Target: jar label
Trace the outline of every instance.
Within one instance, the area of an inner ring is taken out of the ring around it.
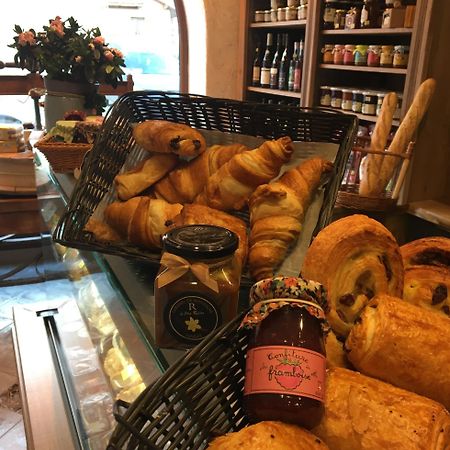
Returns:
[[[165,309],[165,321],[168,329],[174,337],[181,341],[191,343],[199,342],[208,334],[219,326],[221,322],[221,317],[220,312],[211,301],[205,298],[195,295],[186,295],[175,300],[169,303]]]
[[[278,394],[285,394],[308,397],[324,403],[326,359],[322,354],[305,348],[280,346],[263,346],[247,350],[244,395],[263,393]]]

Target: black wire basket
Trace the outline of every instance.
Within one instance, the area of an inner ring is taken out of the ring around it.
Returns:
[[[314,235],[329,223],[340,184],[357,131],[357,117],[319,109],[304,109],[290,106],[272,105],[187,94],[152,91],[134,91],[121,96],[109,110],[101,131],[91,151],[83,164],[83,169],[67,207],[53,234],[53,240],[66,246],[132,258],[159,265],[161,253],[129,245],[99,242],[91,233],[83,229],[101,202],[108,204],[115,200],[112,187],[114,179],[125,163],[132,164],[143,159],[145,151],[137,146],[132,135],[132,124],[157,119],[181,123],[203,130],[213,130],[272,139],[287,135],[294,141],[335,143],[339,145],[332,175],[325,188],[323,202]]]
[[[238,330],[244,312],[231,322],[212,333],[174,365],[152,385],[146,388],[131,405],[121,401],[116,402],[114,415],[118,423],[109,441],[108,450],[128,449],[169,450],[179,449],[181,450],[204,449],[212,438],[230,431],[239,429],[249,423],[242,408],[245,368],[245,356],[248,343],[248,330]]]

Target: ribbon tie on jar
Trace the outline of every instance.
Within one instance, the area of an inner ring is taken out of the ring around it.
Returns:
[[[164,253],[161,258],[161,265],[165,266],[166,270],[160,274],[157,280],[157,287],[159,288],[171,283],[185,274],[186,272],[191,271],[198,280],[210,289],[217,293],[219,289],[217,281],[210,276],[210,266],[204,263],[198,262],[191,263],[187,260],[177,255],[169,253]]]

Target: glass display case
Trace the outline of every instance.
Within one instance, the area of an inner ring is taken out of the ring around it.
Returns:
[[[154,319],[153,290],[154,268],[121,258],[67,248],[52,242],[51,234],[65,208],[65,202],[75,183],[73,175],[52,174],[45,160],[36,153],[36,165],[38,185],[38,205],[46,230],[33,238],[36,245],[40,247],[41,256],[34,279],[20,281],[20,294],[28,300],[13,305],[14,329],[14,345],[18,368],[27,440],[31,448],[59,448],[104,449],[115,424],[113,413],[114,402],[119,399],[131,403],[142,390],[160,376],[169,365],[184,353],[174,350],[160,351],[153,343]],[[11,280],[9,290],[16,284]],[[30,249],[22,249],[24,256]]]

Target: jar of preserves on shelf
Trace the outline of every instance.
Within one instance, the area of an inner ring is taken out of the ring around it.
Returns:
[[[340,109],[341,108],[342,100],[342,89],[337,87],[332,87],[330,88],[331,92],[331,107]]]
[[[280,21],[285,21],[286,19],[286,9],[285,7],[281,7],[277,9],[277,20]]]
[[[279,276],[262,280],[253,285],[250,291],[250,299],[253,307],[244,319],[241,326],[249,331],[249,340],[246,356],[243,408],[251,422],[266,420],[273,420],[291,423],[310,429],[319,424],[324,412],[324,403],[326,368],[326,362],[324,344],[324,309],[326,305],[325,289],[318,283],[294,277],[283,277]]]
[[[334,46],[333,44],[325,44],[323,48],[322,47],[323,59],[323,63],[326,64],[333,64],[334,58],[333,54]]]
[[[282,0],[271,0],[270,3],[270,8],[275,10],[279,8],[280,7],[284,6]]]
[[[357,45],[355,46],[354,55],[354,65],[359,66],[366,66],[367,64],[367,56],[368,46],[366,45]]]
[[[264,10],[258,10],[256,11],[255,12],[255,22],[264,22]]]
[[[326,1],[324,9],[323,20],[323,28],[326,29],[334,29],[334,23],[336,11],[337,10],[336,6],[337,2],[333,1]]]
[[[403,94],[399,93],[397,93],[397,106],[393,116],[393,119],[399,120],[401,116],[402,102],[403,98]]]
[[[308,5],[306,4],[304,5],[300,5],[297,9],[297,18],[300,20],[305,20],[307,19],[308,11]]]
[[[344,29],[345,27],[345,20],[347,12],[347,10],[343,9],[337,9],[335,14],[334,23],[334,29]]]
[[[383,102],[385,97],[387,93],[385,92],[378,92],[377,95],[377,99],[376,114],[377,116],[380,114]]]
[[[351,89],[344,89],[344,88],[341,90],[342,94],[342,99],[341,106],[342,110],[349,111],[353,110],[352,109],[353,97],[353,93]]]
[[[326,107],[330,107],[331,105],[331,90],[329,86],[321,86],[320,89],[320,105]]]
[[[344,57],[344,61],[343,59],[344,65],[354,65],[354,57],[355,45],[351,44],[346,44],[345,46]]]
[[[298,7],[300,4],[300,0],[287,0],[287,6],[290,7]]]
[[[308,5],[308,0],[300,0],[300,6],[304,6]]]
[[[285,8],[286,13],[285,11],[286,20],[289,21],[296,20],[297,18],[297,7],[293,6],[289,6]]]
[[[340,44],[336,44],[333,49],[333,63],[338,65],[342,65],[343,63],[345,47],[345,45]]]
[[[408,63],[409,55],[409,46],[401,45],[399,45],[394,47],[393,63],[393,67],[396,68],[406,68]]]
[[[377,100],[378,100],[377,92],[369,91],[364,91],[363,96],[362,113],[368,115],[376,115]]]
[[[238,235],[224,228],[206,225],[189,225],[172,229],[165,234],[162,239],[163,253],[161,259],[161,266],[155,281],[155,328],[157,345],[163,348],[189,348],[196,345],[208,334],[224,323],[228,322],[236,316],[240,281],[240,265],[234,254],[238,246]]]
[[[380,62],[380,66],[383,67],[391,67],[393,66],[394,46],[390,45],[382,45],[381,47]]]
[[[362,112],[363,96],[363,91],[356,89],[352,91],[352,111],[356,113],[360,113]]]
[[[380,45],[369,45],[367,57],[367,65],[371,67],[377,67],[380,65],[380,61],[381,47]]]
[[[345,19],[345,29],[354,29],[359,28],[360,20],[360,16],[361,8],[356,6],[353,6],[347,11]]]
[[[265,10],[264,13],[264,22],[271,22],[273,14],[272,10]]]

